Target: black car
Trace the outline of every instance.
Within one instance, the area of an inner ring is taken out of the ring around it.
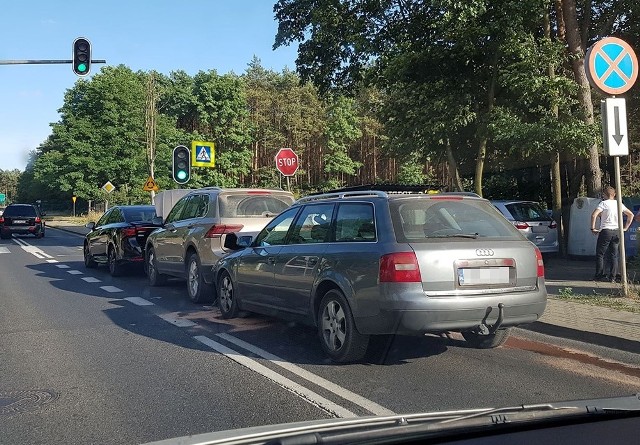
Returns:
[[[92,230],[85,236],[84,247],[84,263],[87,268],[95,268],[99,264],[108,264],[111,275],[116,276],[121,274],[125,263],[142,265],[144,261],[144,246],[148,235],[160,226],[151,222],[156,216],[155,207],[151,205],[137,205],[135,206],[114,206],[104,213],[97,222],[90,222],[85,226]]]
[[[4,209],[4,211],[0,217],[0,238],[5,239],[10,238],[12,234],[31,234],[38,238],[44,237],[45,233],[45,224],[41,217],[44,215],[36,205],[28,204],[11,204]]]

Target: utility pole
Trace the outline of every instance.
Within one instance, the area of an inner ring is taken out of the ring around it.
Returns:
[[[145,119],[146,147],[146,153],[150,176],[155,180],[154,167],[155,169],[157,128],[157,103],[159,94],[156,87],[155,72],[151,71],[148,76],[146,96]],[[155,204],[155,191],[151,190],[150,193],[151,204]]]

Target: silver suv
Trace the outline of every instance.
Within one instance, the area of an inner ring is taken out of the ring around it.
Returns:
[[[189,298],[194,302],[211,301],[213,295],[211,267],[235,246],[235,233],[257,233],[276,215],[294,203],[294,196],[289,192],[278,190],[252,189],[228,189],[213,187],[193,190],[176,202],[164,220],[161,228],[153,232],[147,239],[145,247],[145,269],[151,286],[163,285],[169,275],[186,279]]]
[[[547,297],[541,253],[486,200],[472,194],[454,194],[394,193],[377,190],[363,191],[340,191],[303,198],[271,221],[255,238],[241,236],[237,244],[246,247],[223,258],[214,268],[221,316],[228,318],[246,310],[298,321],[317,327],[323,350],[336,362],[347,362],[362,359],[370,342],[380,335],[461,332],[468,343],[477,348],[494,348],[508,339],[509,327],[536,321],[544,312]]]

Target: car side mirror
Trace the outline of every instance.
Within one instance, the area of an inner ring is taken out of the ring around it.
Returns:
[[[151,223],[155,225],[162,225],[163,223],[164,222],[162,217],[157,216],[153,218],[152,217]]]
[[[85,227],[91,230],[93,230],[94,229],[96,225],[95,222],[87,222],[89,223],[85,224]]]
[[[253,241],[253,237],[249,235],[245,235],[238,237],[238,238],[236,243],[238,247],[243,248],[250,247]]]

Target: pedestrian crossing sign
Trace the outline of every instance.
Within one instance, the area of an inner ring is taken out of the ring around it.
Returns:
[[[213,142],[199,141],[192,141],[191,147],[192,167],[215,167],[215,150]]]

